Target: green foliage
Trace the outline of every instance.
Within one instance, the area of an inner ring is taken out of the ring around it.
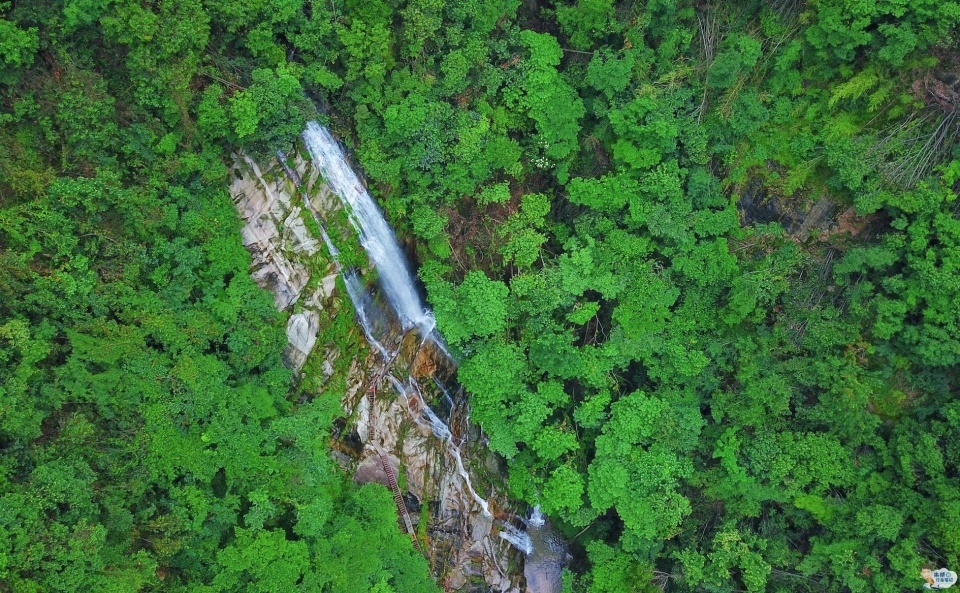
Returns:
[[[291,390],[291,375],[281,364],[285,319],[248,276],[249,256],[242,246],[234,207],[226,191],[226,163],[241,136],[269,154],[296,138],[313,108],[303,95],[300,67],[286,64],[286,47],[276,52],[280,29],[302,15],[300,2],[217,3],[68,2],[62,5],[17,3],[0,27],[4,105],[17,106],[0,119],[0,269],[0,583],[14,591],[300,591],[435,590],[424,562],[396,526],[395,508],[385,489],[359,489],[339,473],[322,446],[339,408],[335,391],[310,400]],[[260,27],[249,40],[249,55],[228,31]],[[230,63],[217,62],[217,49],[228,48]]]
[[[653,97],[641,97],[635,99],[621,108],[611,111],[608,115],[612,129],[618,139],[613,146],[615,160],[626,170],[636,169],[641,170],[650,168],[673,156],[676,148],[676,140],[680,130],[668,105],[662,105]]]
[[[660,0],[630,5],[602,0],[522,4],[517,0],[306,3],[300,0],[143,2],[77,0],[60,3],[0,2],[0,411],[0,578],[11,590],[432,591],[425,564],[398,530],[388,492],[345,482],[321,446],[337,413],[338,379],[311,401],[294,394],[280,362],[284,320],[251,282],[224,185],[227,157],[239,142],[262,158],[290,145],[320,102],[399,228],[424,243],[420,272],[444,336],[461,359],[460,378],[491,451],[507,458],[510,492],[545,509],[561,531],[578,542],[566,586],[585,591],[902,591],[916,586],[919,566],[958,560],[960,415],[955,401],[960,345],[956,148],[952,65],[960,10],[955,1],[697,4]],[[325,337],[353,349],[349,315],[338,315]],[[806,215],[831,203],[836,226]]]
[[[882,275],[883,279],[856,293],[854,297],[855,310],[862,315],[876,338],[896,342],[900,351],[918,364],[937,366],[951,366],[960,362],[960,345],[952,337],[960,327],[960,321],[957,317],[955,260],[952,256],[960,239],[960,226],[953,216],[956,194],[949,189],[923,186],[885,203],[894,217],[895,231],[889,232],[878,245],[850,249],[834,271],[842,281],[849,282],[858,274]]]
[[[453,290],[453,300],[440,303],[437,309],[438,319],[444,324],[446,337],[453,344],[460,344],[473,337],[489,337],[502,334],[506,326],[506,300],[509,290],[501,281],[490,281],[482,271],[472,271],[466,275],[463,282]]]
[[[732,86],[742,74],[748,73],[756,64],[762,53],[760,43],[748,35],[738,34],[726,39],[722,48],[710,66],[707,75],[707,83],[715,88],[726,89]]]
[[[619,24],[614,17],[615,11],[612,0],[579,0],[575,6],[561,6],[557,8],[556,16],[562,30],[569,39],[572,47],[582,50],[586,50],[595,46],[598,38],[617,31]]]
[[[280,143],[296,136],[313,113],[313,108],[303,97],[303,89],[293,68],[284,65],[276,70],[262,68],[252,71],[253,85],[230,98],[230,111],[233,129],[237,139],[252,141],[253,150],[261,150],[263,155],[272,154]]]
[[[542,153],[544,161],[535,161],[535,166],[542,168],[556,164],[558,180],[565,182],[567,177],[565,160],[573,156],[578,147],[577,139],[578,123],[585,113],[583,103],[574,90],[560,76],[556,68],[560,63],[562,51],[555,38],[549,35],[535,33],[531,31],[521,31],[520,39],[530,56],[523,62],[520,85],[522,93],[508,95],[508,102],[529,114],[536,124],[537,135],[534,139],[535,145]]]
[[[652,576],[650,568],[643,565],[630,555],[599,542],[592,542],[587,549],[588,556],[594,567],[589,576],[587,591],[591,593],[652,593],[658,589],[649,582]]]
[[[861,52],[871,50],[881,64],[897,67],[902,65],[906,56],[916,51],[925,49],[940,40],[950,29],[949,23],[955,23],[960,16],[960,6],[955,2],[938,2],[926,1],[906,3],[886,2],[877,4],[867,3],[848,3],[830,1],[817,4],[812,11],[813,22],[806,32],[806,38],[817,51],[835,61],[850,62]]]
[[[5,19],[0,19],[0,60],[2,60],[2,68],[0,68],[0,82],[7,84],[14,84],[19,77],[18,72],[22,67],[31,65],[39,46],[38,28],[32,27],[25,29],[18,28],[15,23]],[[0,6],[0,11],[5,11],[9,9],[10,2],[2,2]]]
[[[537,161],[527,181],[537,192],[521,191],[523,179],[489,183],[476,200],[490,212],[510,289],[489,300],[506,305],[495,335],[465,330],[454,293],[458,278],[476,279],[476,266],[497,274],[499,262],[464,249],[427,287],[445,332],[448,324],[466,357],[460,376],[493,449],[509,458],[511,490],[547,510],[571,535],[586,527],[588,570],[574,583],[589,590],[640,590],[653,579],[711,591],[761,590],[901,590],[923,556],[919,524],[953,497],[944,490],[925,495],[936,481],[917,474],[920,465],[939,475],[944,459],[932,443],[917,450],[894,446],[889,429],[949,401],[946,373],[955,368],[951,262],[956,178],[936,179],[909,192],[889,193],[870,153],[870,128],[903,116],[911,107],[890,107],[906,85],[890,67],[901,59],[892,46],[875,61],[823,51],[819,37],[833,8],[820,2],[791,21],[789,9],[688,9],[673,2],[653,2],[624,19],[603,2],[558,6],[555,14],[563,46],[593,54],[563,51],[542,33],[519,32],[524,52],[502,58],[498,68],[514,81],[503,97],[516,125],[522,114],[535,121],[529,147],[546,157],[548,123],[530,102],[531,79],[571,82],[584,106],[571,97],[580,146],[565,155],[574,174],[546,182],[536,172],[558,161]],[[736,208],[738,188],[752,178],[797,202],[823,195],[866,214],[880,210],[891,225],[877,240],[789,236],[776,226],[757,225]],[[528,209],[527,196],[550,195],[550,209]],[[924,43],[901,38],[904,64]],[[912,7],[901,12],[911,22],[933,15]],[[880,27],[867,25],[865,46],[875,47]],[[859,23],[831,35],[856,39]],[[934,429],[930,420],[918,420],[917,435]],[[946,536],[936,535],[938,554],[950,548]],[[880,14],[892,7],[857,7]]]
[[[480,205],[486,205],[492,203],[502,204],[510,200],[510,192],[508,184],[504,183],[499,183],[483,188],[476,198]]]
[[[550,206],[548,199],[540,194],[528,194],[521,197],[520,210],[512,215],[501,227],[499,233],[507,240],[499,250],[506,262],[511,262],[520,268],[528,268],[537,260],[541,253],[541,246],[546,242],[547,238],[541,231],[545,224],[545,219],[549,212]]]

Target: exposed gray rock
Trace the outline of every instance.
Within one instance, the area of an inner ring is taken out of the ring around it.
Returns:
[[[782,196],[770,193],[759,178],[754,178],[747,185],[737,202],[743,222],[747,224],[779,222],[789,235],[802,242],[807,240],[812,234],[829,232],[838,225],[837,217],[838,212],[834,201],[825,196],[811,202],[799,195],[789,196]]]
[[[238,158],[234,166],[235,173],[230,192],[246,225],[240,230],[244,246],[250,251],[252,257],[251,276],[258,285],[274,293],[276,307],[281,310],[286,310],[294,304],[309,280],[309,273],[306,266],[285,256],[284,249],[303,252],[304,246],[300,244],[295,245],[285,242],[281,230],[291,211],[290,196],[275,182],[271,183],[266,181],[257,164],[251,160]],[[296,237],[296,232],[291,232],[288,236]]]
[[[283,222],[283,233],[282,242],[298,255],[303,254],[309,256],[317,252],[319,245],[318,241],[311,237],[301,216],[301,208],[295,206],[291,208]]]
[[[343,434],[357,433],[364,446],[358,460],[348,455],[359,447],[352,444],[331,455],[360,482],[387,483],[378,451],[382,451],[405,489],[403,496],[431,508],[427,554],[436,577],[446,591],[460,590],[482,579],[488,592],[519,593],[519,574],[509,572],[508,550],[495,535],[492,518],[483,514],[460,477],[447,447],[434,436],[429,427],[415,421],[419,413],[417,400],[400,398],[386,381],[381,380],[373,407],[366,396],[371,379],[378,371],[379,359],[369,352],[350,360],[340,398],[354,425]],[[337,270],[332,264],[312,279],[309,272],[316,271],[317,258],[326,253],[303,220],[310,215],[322,222],[335,220],[334,213],[341,205],[311,165],[297,154],[290,154],[287,163],[302,182],[310,212],[303,211],[301,197],[276,161],[265,167],[241,155],[236,158],[231,193],[244,222],[242,239],[252,256],[251,276],[259,285],[273,292],[278,310],[298,310],[288,319],[285,359],[290,368],[301,369],[309,355],[321,357],[322,385],[344,366],[343,354],[333,342],[317,344],[317,337],[332,312],[351,307],[346,294],[337,294]],[[419,339],[406,351],[398,368],[408,368],[425,383],[456,372],[433,351],[418,356]],[[507,503],[492,493],[483,493],[501,507]]]
[[[288,321],[286,329],[288,344],[285,353],[288,366],[295,370],[300,370],[315,345],[319,328],[319,312],[312,310],[305,310],[291,316]]]
[[[379,483],[389,488],[390,485],[381,461],[378,455],[373,455],[365,458],[358,464],[353,477],[356,482],[361,483],[370,483],[374,482]],[[399,473],[400,463],[399,459],[394,455],[388,453],[384,455],[396,476]]]
[[[336,271],[331,264],[328,274],[316,282],[316,289],[305,299],[301,295],[310,282],[310,271],[305,262],[319,251],[320,245],[306,226],[303,216],[312,216],[294,203],[299,199],[294,188],[274,163],[264,171],[257,162],[239,154],[234,163],[234,178],[230,188],[231,194],[245,223],[241,231],[243,243],[252,254],[251,275],[255,282],[274,293],[275,304],[279,310],[288,310],[302,300],[302,311],[292,315],[287,324],[288,345],[283,354],[288,368],[300,370],[314,347],[320,326],[320,313],[336,289]],[[306,170],[309,165],[297,157],[294,163],[298,170]],[[326,376],[332,375],[333,370],[331,366]]]

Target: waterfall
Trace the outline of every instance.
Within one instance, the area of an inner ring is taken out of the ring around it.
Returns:
[[[352,169],[336,139],[317,122],[309,122],[302,136],[313,162],[326,182],[340,199],[347,205],[351,222],[358,232],[360,241],[376,268],[386,297],[405,330],[418,326],[424,336],[429,336],[435,325],[433,315],[424,305],[417,291],[408,264],[392,230],[375,202]]]
[[[533,544],[529,535],[525,532],[518,529],[512,525],[506,524],[501,529],[499,533],[500,538],[508,542],[521,552],[528,556],[534,551]]]
[[[456,440],[450,427],[469,426],[469,409],[455,383],[456,365],[436,327],[436,319],[420,298],[412,270],[386,220],[344,157],[343,150],[329,132],[314,121],[303,133],[304,147],[310,152],[312,171],[305,173],[302,151],[295,163],[288,163],[283,151],[275,153],[280,165],[304,202],[292,222],[302,223],[301,213],[310,212],[316,227],[307,219],[305,229],[317,231],[329,255],[329,262],[310,260],[310,270],[324,269],[316,290],[303,307],[325,308],[333,295],[331,283],[338,275],[355,312],[355,318],[372,350],[362,356],[365,360],[351,361],[350,377],[356,377],[354,362],[370,362],[357,389],[348,391],[343,403],[352,403],[360,393],[358,432],[363,442],[362,468],[379,461],[396,496],[399,489],[389,478],[395,464],[411,464],[409,491],[427,507],[431,482],[439,484],[438,509],[447,520],[452,512],[460,519],[460,534],[437,529],[438,548],[450,554],[449,574],[459,580],[482,574],[487,582],[502,584],[513,579],[502,570],[509,547],[497,545],[492,505],[476,492],[461,449],[471,432],[458,431]],[[274,200],[283,200],[280,214],[287,216],[295,202],[288,186],[268,175],[269,183],[254,161],[247,159],[249,172],[237,167],[243,174],[241,181],[260,184],[267,209]],[[338,208],[328,200],[330,193],[336,194],[380,282],[371,290],[366,264],[355,264],[355,257],[341,259],[340,249],[354,232],[326,216]],[[534,537],[510,525],[499,530],[500,536],[528,554],[537,554]],[[414,448],[403,446],[410,419],[417,425]],[[386,379],[400,395],[399,401],[387,392],[378,398]],[[358,471],[356,478],[361,481],[380,481],[378,477]],[[278,231],[292,223],[273,213]],[[423,447],[424,439],[431,441],[428,433],[437,438],[436,447]],[[338,312],[344,299],[341,293],[331,312]],[[399,501],[397,510],[406,518],[405,503]],[[387,448],[398,458],[384,461]],[[433,380],[421,388],[416,378]],[[319,246],[314,235],[312,256]],[[409,520],[406,530],[414,534]],[[482,565],[478,574],[474,564]],[[449,389],[444,381],[453,381]]]
[[[414,421],[419,425],[430,428],[434,435],[447,445],[447,450],[454,459],[456,463],[458,475],[462,478],[471,496],[481,508],[484,515],[488,517],[492,516],[488,502],[477,494],[473,487],[471,478],[465,468],[459,448],[453,441],[452,434],[447,426],[424,401],[418,385],[413,377],[408,378],[409,383],[406,385],[391,375],[386,375],[396,390],[405,400],[407,409],[413,416]],[[414,413],[410,405],[410,389],[415,390],[423,407],[421,415]]]
[[[348,295],[354,307],[358,321],[368,342],[386,359],[390,358],[387,349],[376,339],[373,318],[382,319],[382,312],[376,307],[355,270],[343,270],[339,260],[339,251],[330,238],[323,221],[310,206],[306,194],[304,194],[304,204],[307,211],[311,213],[318,226],[320,233],[337,270],[341,275],[346,286]],[[299,189],[302,185],[302,181],[299,175],[287,163],[286,156],[283,151],[278,150],[276,155],[287,176]],[[247,158],[247,162],[251,165],[264,187],[268,187],[263,180],[256,163]]]
[[[391,357],[387,350],[376,338],[373,320],[374,316],[379,316],[381,312],[377,310],[376,306],[355,271],[351,269],[341,274],[347,289],[348,295],[354,307],[357,318],[369,343],[388,361]]]
[[[524,519],[524,523],[529,527],[537,529],[542,528],[545,524],[546,519],[541,510],[539,505],[535,505],[532,511],[530,518]]]
[[[532,509],[530,517],[521,519],[527,528],[527,531],[522,531],[509,524],[504,524],[498,536],[508,542],[527,556],[531,556],[534,551],[540,551],[538,547],[539,541],[535,545],[532,535],[537,534],[543,530],[546,525],[546,518],[538,505]],[[561,546],[558,550],[562,550],[566,554],[566,548]]]
[[[432,313],[420,299],[410,268],[390,226],[346,159],[340,145],[326,129],[316,122],[309,122],[302,136],[314,166],[318,169],[326,183],[347,207],[351,222],[359,234],[360,242],[377,270],[384,294],[404,330],[418,328],[421,338],[420,347],[428,340],[432,341],[448,356],[443,340],[435,333],[436,321]],[[388,378],[407,403],[416,423],[427,428],[446,445],[447,451],[456,463],[456,470],[470,494],[485,516],[491,516],[488,502],[477,494],[463,462],[462,456],[449,428],[425,402],[416,380],[411,375],[406,385],[391,374],[386,374]],[[394,359],[389,350],[378,341],[375,325],[383,316],[364,287],[356,271],[340,269],[359,322],[368,341],[388,363]],[[332,257],[337,261],[339,252],[326,232],[322,221],[317,220],[322,236]],[[423,405],[421,414],[414,413],[410,406],[410,390],[414,390]],[[296,181],[279,153],[288,175]],[[453,401],[447,390],[442,388],[452,407]]]
[[[451,422],[452,416],[456,408],[456,404],[451,394],[445,385],[438,379],[434,377],[434,384],[441,390],[448,408],[449,413],[447,423]]]
[[[526,532],[510,524],[504,524],[499,533],[499,537],[509,543],[524,554],[524,574],[528,591],[538,593],[559,593],[563,590],[562,569],[572,558],[569,554],[567,543],[559,532],[552,527],[538,507],[534,507],[529,518],[522,519],[526,526]]]

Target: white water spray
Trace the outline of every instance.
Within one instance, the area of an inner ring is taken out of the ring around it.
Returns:
[[[499,537],[508,542],[526,555],[530,555],[534,549],[530,536],[525,532],[516,528],[513,525],[505,524],[499,533]]]
[[[457,472],[463,480],[470,494],[481,508],[484,515],[488,517],[492,516],[487,501],[478,495],[473,486],[472,481],[464,465],[459,448],[453,441],[452,433],[447,426],[424,401],[415,378],[409,377],[409,387],[391,375],[387,375],[389,380],[397,391],[404,399],[407,404],[406,409],[411,412],[414,420],[418,425],[429,427],[435,436],[445,443],[448,451],[456,462]],[[409,405],[410,401],[409,392],[411,388],[416,391],[423,408],[421,415],[414,414]]]
[[[405,257],[392,231],[375,202],[352,169],[336,139],[326,129],[316,122],[309,122],[302,136],[314,166],[318,169],[324,180],[347,208],[352,224],[359,234],[360,241],[377,271],[385,298],[395,312],[404,331],[416,327],[422,337],[421,347],[428,340],[434,342],[449,359],[449,354],[441,337],[435,332],[437,320],[421,300]],[[422,414],[416,414],[406,405],[418,425],[427,427],[445,444],[468,491],[487,517],[491,516],[488,502],[477,494],[464,464],[459,448],[453,441],[453,435],[447,426],[424,401]],[[355,271],[343,271],[344,282],[360,323],[368,340],[387,361],[392,360],[389,352],[376,338],[371,314],[377,314],[373,302]],[[388,373],[388,378],[409,405],[411,390],[415,390],[422,402],[423,398],[415,379],[410,376],[408,386]],[[320,223],[323,239],[335,260],[339,253]],[[450,393],[444,393],[452,404]]]
[[[524,519],[524,523],[529,527],[537,529],[542,528],[545,524],[546,519],[538,504],[532,510],[530,518]]]
[[[449,409],[448,422],[450,422],[453,414],[455,410],[456,406],[455,402],[446,386],[438,379],[434,376],[434,383],[441,391],[447,404]]]
[[[511,524],[505,524],[499,533],[499,537],[503,539],[528,556],[532,554],[535,547],[529,533],[518,529]],[[546,519],[538,505],[533,508],[530,517],[521,519],[528,529],[538,530],[544,527]]]
[[[334,192],[348,207],[351,222],[359,233],[360,241],[377,269],[387,300],[394,309],[404,329],[419,327],[424,335],[429,335],[435,325],[432,313],[425,307],[418,294],[407,261],[392,231],[375,202],[352,169],[336,139],[317,122],[309,122],[302,136],[312,159],[313,164],[320,172],[324,180]]]
[[[376,339],[370,314],[374,305],[363,284],[354,270],[348,270],[342,274],[349,297],[354,307],[357,318],[369,343],[377,349],[384,359],[389,360],[390,356],[386,348]]]

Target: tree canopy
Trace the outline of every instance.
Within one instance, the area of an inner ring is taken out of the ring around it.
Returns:
[[[960,369],[960,209],[959,4],[955,1],[612,2],[608,0],[391,0],[162,2],[47,0],[0,5],[0,590],[433,591],[425,565],[398,530],[386,490],[352,485],[336,470],[325,449],[341,393],[301,394],[280,362],[284,318],[250,280],[235,213],[225,190],[229,154],[240,146],[263,159],[292,144],[306,120],[321,112],[346,143],[398,231],[415,240],[420,274],[489,448],[505,459],[511,496],[542,507],[574,545],[565,581],[573,591],[902,591],[921,585],[921,567],[960,566],[960,415],[956,378]]]

